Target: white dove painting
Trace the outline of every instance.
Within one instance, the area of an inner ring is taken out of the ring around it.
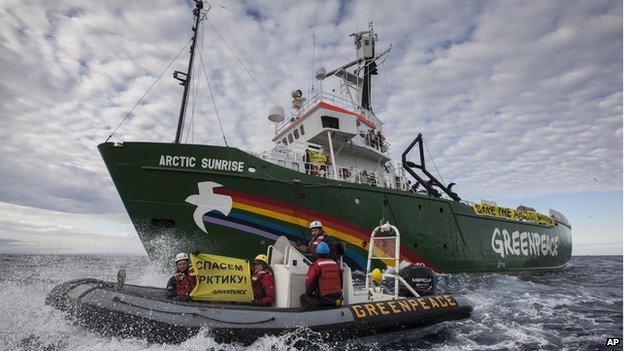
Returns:
[[[196,225],[206,233],[207,233],[203,219],[204,214],[215,210],[221,212],[223,215],[228,216],[232,207],[232,200],[230,196],[217,194],[214,193],[213,188],[222,186],[223,185],[211,181],[207,181],[198,183],[199,194],[191,195],[186,198],[186,202],[198,206],[194,212],[193,217]]]

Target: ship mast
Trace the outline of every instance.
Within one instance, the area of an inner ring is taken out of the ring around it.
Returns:
[[[193,11],[195,23],[193,29],[193,34],[190,51],[190,55],[188,67],[186,73],[178,71],[175,71],[173,75],[175,79],[179,80],[184,87],[184,89],[177,128],[176,135],[174,143],[179,143],[183,124],[184,116],[188,98],[188,92],[189,88],[196,44],[198,29],[203,2],[202,0],[195,0],[196,6]]]
[[[372,21],[369,24],[369,30],[358,33],[351,34],[350,36],[354,37],[357,53],[357,57],[360,64],[357,72],[361,72],[361,83],[359,87],[360,108],[366,111],[371,111],[371,76],[377,74],[377,69],[375,53],[375,41],[377,41],[377,36],[374,32]]]
[[[369,30],[351,34],[350,36],[354,38],[354,43],[356,47],[356,60],[328,72],[323,68],[319,68],[315,74],[316,79],[321,81],[333,75],[343,79],[344,85],[354,87],[357,91],[357,106],[351,97],[354,109],[357,109],[366,116],[374,115],[371,104],[372,99],[371,92],[372,75],[377,75],[378,73],[376,61],[387,54],[390,50],[391,46],[383,52],[377,55],[375,53],[375,43],[378,39],[377,35],[374,31],[372,21],[369,25]],[[345,70],[357,65],[355,72],[351,73]],[[347,88],[350,97],[352,96]]]

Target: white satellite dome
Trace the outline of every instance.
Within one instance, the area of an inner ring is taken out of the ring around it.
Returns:
[[[270,121],[278,123],[284,121],[285,117],[285,112],[284,108],[278,105],[274,105],[269,109],[269,113],[268,118]]]

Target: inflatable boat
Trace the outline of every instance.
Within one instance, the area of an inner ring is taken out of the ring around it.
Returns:
[[[417,328],[423,328],[445,321],[464,319],[471,315],[472,307],[465,297],[448,294],[421,296],[401,277],[398,270],[391,274],[383,274],[381,279],[394,280],[394,293],[386,292],[388,284],[374,284],[375,274],[367,274],[364,286],[358,290],[354,285],[349,267],[343,263],[343,305],[335,308],[308,310],[301,308],[299,296],[304,292],[304,280],[310,262],[284,238],[280,238],[267,252],[275,279],[276,298],[273,307],[263,307],[237,303],[220,303],[170,300],[166,298],[166,290],[162,288],[125,284],[125,272],[119,271],[117,282],[107,282],[95,279],[78,279],[62,283],[54,288],[47,297],[46,303],[67,312],[74,321],[99,333],[143,338],[151,342],[178,343],[196,334],[203,329],[219,342],[239,342],[248,344],[264,335],[274,335],[303,328],[319,333],[325,340],[337,340]],[[371,262],[377,258],[374,253],[375,235],[384,230],[396,230],[396,241],[400,240],[398,230],[387,224],[375,229],[372,234],[368,268],[370,273]],[[399,296],[399,288],[401,284],[411,293],[411,297]],[[398,255],[394,267],[399,267]]]

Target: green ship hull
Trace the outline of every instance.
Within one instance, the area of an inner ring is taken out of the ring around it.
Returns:
[[[148,254],[154,259],[179,251],[203,251],[229,256],[252,258],[272,244],[278,236],[285,235],[292,241],[305,244],[311,239],[307,227],[310,220],[321,220],[327,233],[347,245],[346,261],[354,268],[365,268],[370,231],[384,220],[398,227],[401,232],[401,259],[430,267],[438,272],[512,272],[560,269],[570,260],[572,247],[571,228],[560,220],[544,225],[528,221],[494,217],[477,214],[472,206],[465,203],[403,191],[316,177],[287,169],[235,148],[204,145],[129,142],[125,143],[102,143],[98,147],[126,209]]]

